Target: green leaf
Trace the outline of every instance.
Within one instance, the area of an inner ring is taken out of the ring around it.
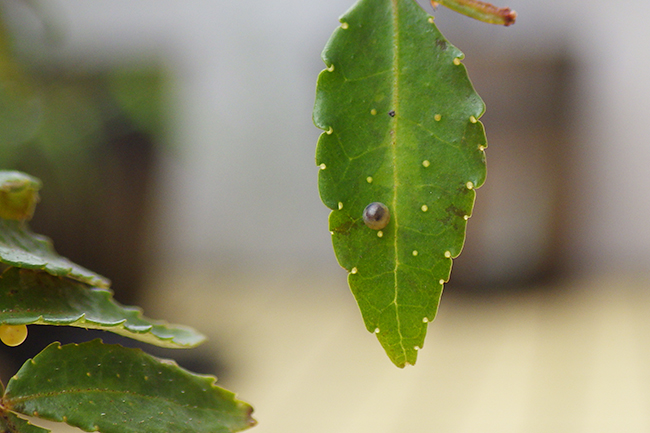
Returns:
[[[50,432],[50,430],[33,425],[28,421],[23,419],[8,411],[0,411],[0,433],[45,433]]]
[[[0,219],[0,263],[27,269],[42,270],[52,275],[70,278],[94,286],[107,288],[111,285],[109,280],[57,254],[53,247],[51,240],[47,237],[35,234],[31,231],[25,222],[4,219]]]
[[[181,368],[172,361],[157,359],[137,349],[128,349],[118,345],[106,345],[97,339],[88,343],[61,346],[57,343],[52,344],[32,360],[28,360],[8,384],[2,403],[9,410],[54,421],[62,421],[87,431],[100,431],[104,433],[140,432],[147,433],[188,432],[196,433],[235,432],[253,426],[252,409],[247,403],[236,400],[234,394],[215,385],[216,378],[193,374]]]
[[[166,130],[166,124],[162,110],[165,106],[164,93],[165,82],[163,72],[158,68],[143,68],[141,69],[117,69],[108,76],[108,81],[113,97],[120,107],[137,126],[141,130],[158,137],[158,140],[163,141]]]
[[[31,219],[36,205],[39,199],[38,191],[41,186],[40,180],[21,172],[15,171],[0,171],[0,218],[14,220],[22,221]]]
[[[11,38],[4,25],[3,10],[0,10],[0,155],[4,155],[5,150],[14,148],[31,139],[36,135],[42,116],[42,107],[40,99],[29,76],[14,55],[10,44]]]
[[[0,276],[0,322],[11,325],[28,324],[62,325],[105,330],[154,345],[173,348],[193,347],[205,341],[205,336],[190,328],[151,320],[142,316],[141,310],[134,307],[124,307],[113,301],[111,290],[89,287],[84,284],[69,279],[53,276],[47,273],[11,267]]]
[[[344,16],[321,55],[328,68],[319,74],[314,116],[315,125],[326,131],[319,138],[316,161],[320,168],[319,187],[322,200],[332,211],[329,221],[335,253],[340,264],[349,271],[348,280],[368,330],[375,333],[391,360],[399,367],[415,363],[418,349],[423,347],[427,324],[435,318],[444,283],[449,277],[453,258],[460,253],[464,241],[466,222],[472,211],[476,188],[482,185],[486,175],[484,150],[486,142],[483,126],[478,120],[484,111],[484,104],[474,90],[461,61],[463,54],[443,37],[427,14],[412,0],[360,0]],[[368,228],[362,220],[363,209],[371,202],[385,203],[391,215],[388,225],[379,231]]]
[[[23,220],[31,218],[38,199],[38,191],[41,186],[40,180],[23,173],[15,171],[0,171],[0,263],[7,265],[36,270],[43,270],[53,275],[71,278],[98,287],[107,288],[111,285],[109,280],[57,254],[50,239],[44,236],[34,234]],[[21,215],[28,215],[28,217],[18,217]]]

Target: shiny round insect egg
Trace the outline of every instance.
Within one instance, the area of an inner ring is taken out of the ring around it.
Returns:
[[[8,346],[14,347],[19,345],[23,343],[27,336],[27,326],[23,324],[21,325],[10,325],[2,324],[0,327],[0,341],[1,341]]]
[[[366,225],[370,228],[374,230],[380,230],[384,228],[388,225],[390,218],[390,213],[388,207],[382,203],[378,202],[373,202],[366,207],[363,212],[363,220]]]

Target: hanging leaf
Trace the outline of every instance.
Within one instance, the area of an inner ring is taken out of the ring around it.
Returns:
[[[368,330],[375,333],[391,360],[399,367],[415,363],[418,350],[423,346],[427,325],[435,317],[444,283],[449,277],[453,258],[460,253],[464,241],[466,223],[472,212],[476,188],[482,185],[486,175],[484,150],[486,142],[483,126],[478,120],[484,111],[484,104],[473,88],[462,62],[463,54],[443,37],[427,14],[412,0],[360,0],[340,19],[341,23],[325,47],[322,56],[327,68],[319,75],[314,114],[314,123],[325,131],[319,139],[316,160],[320,168],[319,187],[322,200],[332,211],[329,221],[335,253],[340,264],[349,271],[348,280]],[[367,226],[363,218],[364,208],[374,202],[384,203],[389,215],[387,225],[379,229]]]
[[[191,328],[178,325],[172,325],[143,317],[140,309],[133,307],[125,307],[114,301],[110,290],[91,287],[81,283],[65,278],[53,276],[47,273],[11,267],[0,276],[0,323],[11,325],[19,325],[40,324],[74,326],[89,329],[99,329],[119,334],[137,340],[162,347],[177,348],[185,348],[197,346],[205,340],[204,336]]]
[[[214,377],[193,374],[181,368],[172,361],[157,359],[138,349],[128,349],[118,345],[106,345],[97,340],[86,343],[61,346],[57,343],[50,345],[32,360],[28,360],[8,384],[2,403],[3,407],[12,411],[49,420],[63,422],[87,431],[100,431],[104,433],[140,432],[149,433],[185,432],[190,433],[226,433],[240,431],[255,425],[250,405],[236,399],[233,393],[216,386]]]

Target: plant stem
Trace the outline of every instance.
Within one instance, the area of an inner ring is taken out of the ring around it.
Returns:
[[[431,3],[434,8],[440,4],[449,8],[457,12],[487,23],[508,26],[515,23],[517,13],[509,8],[499,8],[489,3],[483,2],[479,0],[431,0]]]

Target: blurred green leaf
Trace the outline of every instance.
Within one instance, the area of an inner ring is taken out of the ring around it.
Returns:
[[[19,221],[0,219],[0,263],[27,269],[42,270],[54,275],[74,279],[94,286],[107,288],[111,285],[109,280],[87,269],[80,266],[57,254],[49,238],[35,234],[30,230],[26,223]]]
[[[140,69],[115,69],[108,77],[112,95],[115,100],[139,130],[145,131],[160,138],[166,131],[163,113],[163,107],[165,107],[164,92],[165,81],[161,69],[152,67]]]
[[[102,143],[106,142],[106,112],[107,108],[102,106],[105,101],[100,87],[102,83],[91,76],[67,74],[62,76],[52,75],[38,77],[43,100],[43,119],[36,138],[40,147],[52,162],[61,166],[61,173],[65,173],[73,168],[91,164],[92,149],[98,148]]]
[[[42,106],[40,100],[31,89],[25,88],[22,84],[15,81],[4,80],[0,77],[0,141],[5,149],[17,146],[31,139],[36,135],[42,116]],[[0,63],[5,61],[0,57]]]
[[[191,328],[153,320],[143,317],[140,309],[133,307],[124,307],[113,300],[111,291],[93,287],[65,278],[53,276],[47,273],[11,267],[0,275],[0,322],[11,325],[28,324],[62,325],[105,330],[161,347],[180,348],[197,346],[205,340],[204,336]]]
[[[33,233],[25,222],[18,220],[23,218],[15,218],[19,212],[28,213],[31,219],[38,197],[38,191],[41,186],[40,180],[23,173],[14,171],[0,171],[0,263],[27,269],[43,270],[53,275],[71,278],[91,285],[106,288],[110,287],[110,280],[84,268],[57,254],[50,239]]]
[[[423,347],[427,325],[436,315],[443,285],[449,278],[453,258],[460,253],[464,241],[466,222],[472,212],[476,188],[482,185],[486,175],[484,150],[486,142],[483,126],[478,120],[484,111],[484,104],[474,90],[461,61],[463,54],[443,37],[427,14],[412,0],[360,0],[344,15],[321,55],[328,68],[319,75],[314,114],[314,123],[324,131],[318,142],[316,162],[320,167],[319,187],[322,200],[332,211],[329,221],[335,253],[340,264],[349,271],[348,281],[358,303],[368,330],[375,333],[391,360],[399,367],[415,363],[418,350]],[[371,230],[362,220],[362,211],[371,202],[383,202],[390,211],[390,222],[383,230]]]
[[[129,349],[116,345],[106,345],[97,340],[86,343],[62,346],[56,343],[49,346],[32,360],[28,360],[8,384],[2,403],[9,410],[50,420],[64,422],[87,431],[100,431],[104,433],[140,432],[147,433],[163,433],[174,432],[201,433],[236,432],[252,426],[256,423],[251,416],[253,409],[246,403],[236,400],[234,394],[215,385],[215,377],[197,375],[184,370],[171,361],[157,359],[137,349]]]
[[[38,191],[41,187],[41,181],[24,173],[13,171],[0,171],[0,218],[22,221],[31,219],[36,205],[39,199]]]
[[[15,58],[13,54],[8,35],[4,26],[2,14],[0,9],[0,154],[8,148],[12,148],[32,138],[37,131],[41,118],[41,112],[42,108],[40,99],[30,79],[24,72],[23,68]]]
[[[32,424],[28,421],[18,417],[13,413],[0,409],[0,433],[45,433],[50,432],[50,430],[39,427]]]
[[[509,8],[499,8],[489,3],[483,1],[469,0],[432,0],[432,4],[441,4],[457,12],[473,18],[487,23],[508,26],[514,24],[517,16],[517,13]]]

